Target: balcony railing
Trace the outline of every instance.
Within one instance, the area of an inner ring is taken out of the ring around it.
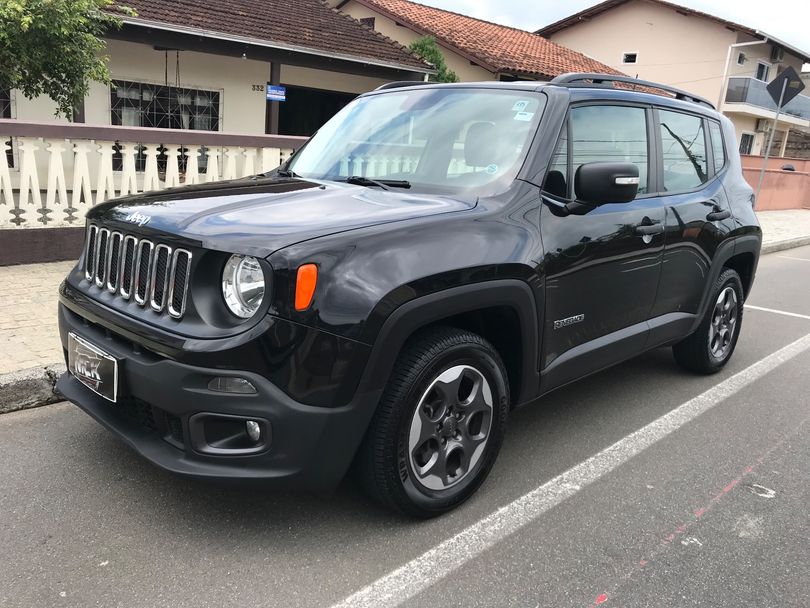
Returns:
[[[725,102],[730,103],[745,103],[775,112],[777,105],[766,90],[767,83],[750,77],[734,77],[729,79]],[[782,108],[782,112],[806,120],[810,120],[810,97],[800,94]]]
[[[92,206],[115,197],[176,186],[248,176],[273,169],[286,160],[306,139],[300,137],[229,134],[218,132],[99,126],[79,124],[25,122],[11,119],[0,119],[0,229],[83,226],[85,213]]]

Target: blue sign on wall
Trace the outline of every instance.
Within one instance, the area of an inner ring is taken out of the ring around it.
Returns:
[[[279,101],[281,102],[286,101],[286,88],[282,86],[267,85],[266,97],[267,101]]]

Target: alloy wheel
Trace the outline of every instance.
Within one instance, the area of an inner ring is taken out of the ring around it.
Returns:
[[[708,343],[711,355],[718,360],[722,360],[728,353],[732,344],[738,317],[738,301],[735,289],[728,285],[720,293],[714,306],[708,334]]]
[[[478,462],[483,454],[490,435],[493,411],[493,398],[490,386],[484,375],[477,369],[468,365],[456,365],[444,371],[431,382],[415,409],[410,426],[408,438],[408,456],[410,465],[419,483],[430,490],[439,491],[455,485],[465,478]]]

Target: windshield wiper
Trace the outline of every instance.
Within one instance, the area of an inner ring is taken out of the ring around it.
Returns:
[[[280,169],[276,171],[276,175],[283,177],[292,178],[296,178],[301,177],[293,171],[286,169]],[[264,175],[268,175],[272,173],[271,171]]]
[[[389,190],[393,187],[398,188],[410,189],[411,185],[409,181],[403,180],[377,180],[361,176],[351,176],[343,180],[347,183],[364,186],[376,186],[381,188],[384,190]]]

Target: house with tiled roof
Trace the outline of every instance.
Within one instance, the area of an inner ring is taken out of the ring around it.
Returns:
[[[767,84],[789,65],[799,72],[810,60],[810,49],[801,49],[764,31],[664,0],[607,0],[541,28],[537,34],[598,59],[614,68],[641,78],[675,86],[711,100],[736,126],[740,151],[744,154],[763,154],[776,114],[776,105],[766,90]],[[805,90],[783,108],[774,137],[771,153],[776,156],[810,157],[810,98]]]
[[[391,80],[422,80],[433,68],[396,42],[317,0],[232,0],[225,2],[200,2],[188,0],[128,0],[125,4],[135,10],[135,16],[121,15],[123,28],[109,32],[106,41],[113,86],[94,84],[83,108],[77,108],[76,120],[90,124],[223,131],[231,133],[309,135],[351,98]],[[52,119],[55,107],[48,99],[26,100],[11,90],[0,93],[0,118]],[[267,99],[267,85],[287,87],[285,102]]]
[[[124,26],[107,33],[105,41],[112,83],[94,83],[71,117],[55,117],[55,103],[45,96],[29,100],[18,90],[0,90],[0,244],[0,264],[45,261],[77,256],[83,237],[84,214],[89,207],[114,197],[180,185],[251,175],[277,167],[310,135],[354,97],[390,81],[423,80],[436,70],[397,42],[318,0],[235,0],[221,1],[163,0],[125,0],[136,15],[120,14]]]
[[[406,0],[329,0],[335,8],[355,18],[368,27],[406,46],[424,35],[432,36],[437,42],[449,68],[463,81],[504,80],[548,80],[565,72],[603,72],[620,74],[623,73],[583,54],[560,45],[527,31],[505,26]]]

